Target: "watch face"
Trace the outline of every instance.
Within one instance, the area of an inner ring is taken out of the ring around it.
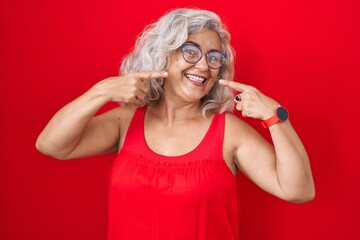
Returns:
[[[288,111],[283,107],[279,107],[277,110],[277,114],[278,118],[282,121],[284,121],[288,119]]]

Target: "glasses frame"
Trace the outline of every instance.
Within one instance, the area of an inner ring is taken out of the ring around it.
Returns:
[[[222,67],[227,58],[227,56],[226,54],[221,52],[217,50],[211,50],[208,52],[202,52],[201,48],[198,46],[196,44],[187,42],[188,43],[183,43],[181,46],[181,50],[183,58],[185,61],[191,64],[195,64],[199,62],[202,58],[204,54],[205,55],[206,61],[209,68],[214,69],[218,69]],[[184,53],[183,49],[187,46],[192,46],[200,50],[200,56],[198,60],[194,62],[187,61],[184,55]],[[223,61],[222,61],[220,66],[215,68],[210,66],[208,62],[208,53],[212,53],[210,52],[215,52],[220,53],[223,57]]]

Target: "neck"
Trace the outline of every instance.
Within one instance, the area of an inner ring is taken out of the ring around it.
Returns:
[[[195,119],[202,118],[201,107],[201,102],[196,102],[190,103],[173,101],[166,97],[163,97],[158,103],[150,107],[149,112],[153,115],[157,117],[167,125],[172,125]]]

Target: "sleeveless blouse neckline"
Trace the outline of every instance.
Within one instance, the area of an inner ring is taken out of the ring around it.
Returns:
[[[179,155],[169,156],[159,153],[156,152],[152,149],[151,149],[146,140],[145,133],[145,119],[147,107],[142,107],[144,108],[138,109],[139,113],[144,120],[144,124],[140,125],[139,132],[143,132],[142,136],[143,137],[138,140],[143,144],[145,145],[148,151],[148,154],[153,156],[154,157],[160,159],[158,160],[168,161],[172,159],[176,159],[177,162],[185,161],[190,158],[197,155],[199,151],[201,151],[202,148],[206,148],[206,142],[210,140],[211,141],[210,137],[211,129],[213,128],[214,122],[216,122],[217,121],[213,119],[217,116],[215,115],[214,115],[208,128],[205,134],[199,143],[194,148],[187,152]]]

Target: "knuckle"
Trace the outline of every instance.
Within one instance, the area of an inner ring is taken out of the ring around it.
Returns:
[[[254,91],[258,90],[254,87],[252,86],[249,86],[249,90],[252,91],[256,92]]]
[[[151,78],[152,74],[152,72],[143,72],[139,74],[138,77],[140,79],[144,79],[142,80],[147,79]]]
[[[252,90],[255,94],[259,95],[261,93],[260,90],[256,89],[258,88],[252,87],[253,89]]]

